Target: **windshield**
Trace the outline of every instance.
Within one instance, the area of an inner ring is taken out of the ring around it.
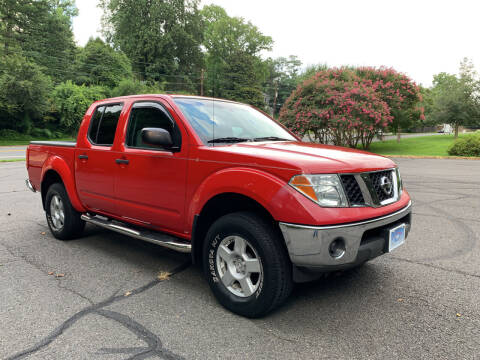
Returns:
[[[208,99],[182,98],[175,98],[174,100],[205,145],[212,145],[216,143],[231,143],[247,141],[278,141],[282,140],[297,141],[294,137],[275,122],[265,115],[258,111],[247,105],[240,104]]]

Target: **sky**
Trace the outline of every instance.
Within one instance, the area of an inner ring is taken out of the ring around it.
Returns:
[[[214,3],[225,8],[230,16],[242,17],[257,26],[263,34],[271,36],[274,41],[273,50],[263,55],[273,57],[295,55],[306,65],[325,63],[331,66],[354,65],[384,66],[391,67],[410,76],[414,81],[425,86],[431,86],[433,75],[442,72],[457,73],[460,62],[464,57],[471,58],[477,69],[480,62],[480,48],[479,44],[480,26],[480,2],[476,0],[434,0],[300,0],[292,1],[270,0],[202,0],[201,6]],[[78,44],[83,45],[87,42],[89,37],[100,35],[101,10],[96,7],[97,0],[76,0],[80,15],[73,22],[74,35]]]

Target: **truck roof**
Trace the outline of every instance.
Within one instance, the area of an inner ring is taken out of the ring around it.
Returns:
[[[235,101],[219,98],[210,97],[195,95],[172,94],[164,93],[166,94],[148,94],[130,95],[108,98],[95,101],[95,103],[100,102],[115,100],[140,99],[148,97],[169,98],[184,98],[201,99],[218,101],[234,103],[240,103]]]

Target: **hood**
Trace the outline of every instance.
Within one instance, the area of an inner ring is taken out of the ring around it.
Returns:
[[[299,169],[306,173],[337,173],[360,172],[377,170],[396,167],[395,163],[391,160],[385,157],[359,150],[341,147],[310,143],[288,141],[290,142],[251,142],[219,147],[215,150],[246,156],[253,160],[259,165],[264,164],[270,166],[276,166],[294,169]]]

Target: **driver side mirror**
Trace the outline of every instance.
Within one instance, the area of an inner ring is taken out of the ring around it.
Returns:
[[[141,131],[141,136],[142,140],[145,144],[167,148],[172,148],[173,144],[172,138],[170,132],[162,128],[143,128]]]

